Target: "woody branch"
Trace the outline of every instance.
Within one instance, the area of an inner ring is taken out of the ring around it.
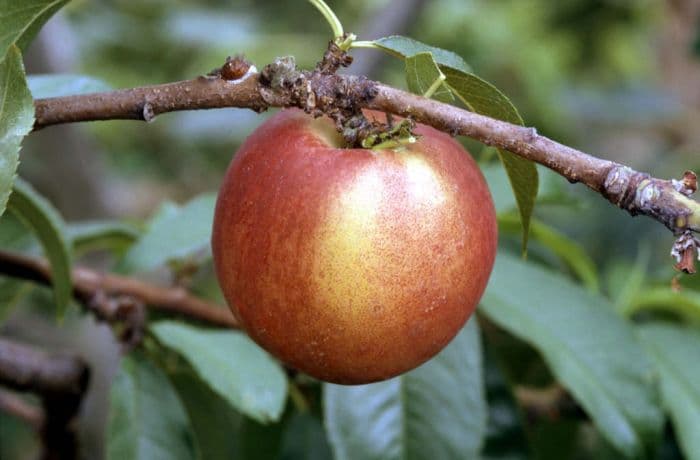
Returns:
[[[5,409],[13,409],[16,414],[32,420],[39,430],[43,444],[42,459],[70,459],[77,458],[78,448],[74,422],[87,387],[89,378],[89,370],[84,361],[77,357],[65,355],[51,355],[20,343],[0,338],[0,384],[16,391],[34,393],[39,396],[43,407],[43,413],[30,406],[22,406],[20,399],[8,404],[8,393],[2,393]]]
[[[535,129],[511,124],[406,92],[362,77],[335,74],[337,67],[350,64],[351,58],[331,44],[320,64],[312,71],[298,70],[292,58],[281,58],[268,65],[260,72],[241,58],[229,59],[219,71],[192,80],[107,92],[36,100],[36,129],[62,123],[115,119],[151,120],[157,115],[173,111],[229,107],[248,108],[259,112],[271,107],[299,107],[315,116],[327,115],[334,119],[338,128],[351,142],[367,133],[364,125],[356,119],[362,108],[374,109],[410,118],[451,134],[466,136],[548,167],[572,182],[581,182],[632,215],[646,215],[659,221],[672,231],[677,238],[671,254],[679,261],[675,268],[692,273],[700,242],[693,233],[700,231],[700,205],[690,197],[696,188],[695,174],[687,170],[679,181],[655,178],[621,164],[598,158],[539,135]]]

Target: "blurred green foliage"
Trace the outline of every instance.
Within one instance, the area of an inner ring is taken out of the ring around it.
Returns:
[[[487,294],[480,322],[485,353],[484,380],[489,415],[483,450],[484,458],[617,458],[627,445],[649,448],[637,456],[663,459],[680,458],[679,448],[696,434],[698,384],[690,367],[681,375],[690,389],[672,391],[677,381],[663,381],[663,402],[678,409],[672,422],[662,426],[651,389],[652,374],[633,339],[639,334],[657,359],[680,349],[687,363],[700,352],[697,330],[699,277],[681,277],[682,293],[670,290],[675,273],[667,253],[673,238],[656,222],[632,219],[587,190],[541,170],[541,187],[535,214],[537,226],[526,264],[507,255],[494,278],[500,291]],[[664,2],[648,0],[434,0],[426,3],[403,34],[461,55],[477,74],[495,85],[514,101],[526,124],[562,142],[661,176],[674,176],[700,165],[693,144],[678,141],[683,121],[698,116],[682,95],[666,84],[659,43],[668,31],[669,8]],[[331,36],[327,25],[305,1],[75,0],[63,10],[63,31],[73,37],[74,73],[88,75],[117,88],[193,78],[221,65],[226,56],[242,53],[260,68],[277,56],[293,54],[301,67],[313,67]],[[118,121],[91,124],[80,131],[109,164],[103,183],[149,184],[128,195],[106,192],[111,199],[129,201],[122,208],[156,216],[119,242],[120,252],[98,257],[103,266],[137,271],[139,276],[176,277],[192,263],[202,264],[189,281],[191,290],[219,300],[206,245],[208,228],[184,227],[193,203],[209,203],[195,215],[210,215],[212,198],[206,195],[178,209],[170,203],[155,211],[165,198],[180,202],[215,190],[236,147],[266,117],[245,110],[224,109],[161,115],[152,124]],[[264,426],[240,414],[188,364],[151,337],[122,386],[138,395],[137,378],[145,376],[153,405],[153,386],[162,386],[177,405],[176,421],[185,426],[185,411],[204,458],[329,458],[333,442],[336,455],[349,438],[330,440],[322,428],[321,385],[297,374],[288,379],[290,397],[278,424]],[[520,239],[512,218],[514,200],[502,170],[489,163],[493,153],[470,140],[463,140],[483,165],[502,220],[501,252],[519,254]],[[548,388],[561,380],[594,420],[577,411],[533,416],[518,406],[513,390],[518,387]],[[362,0],[331,4],[348,31],[361,32],[391,0]],[[26,427],[0,414],[0,458],[24,458],[33,439]],[[402,87],[405,80],[402,62],[386,59],[372,77]],[[600,373],[601,392],[612,396],[614,412],[637,426],[616,423],[593,390]],[[29,297],[32,315],[50,311],[51,297],[41,290]],[[38,162],[62,160],[39,155],[29,146],[22,156],[22,171],[31,172]],[[698,66],[700,38],[673,52]],[[154,241],[165,242],[171,220],[182,228],[181,243],[159,247]],[[12,304],[0,305],[0,319],[16,306],[17,285],[0,284],[0,294],[12,292]],[[123,409],[121,425],[109,425],[117,433],[128,431],[135,417]],[[583,354],[592,361],[583,363],[580,380],[571,374],[571,362]],[[417,412],[406,415],[417,425],[432,421]],[[372,441],[372,425],[362,426],[369,434],[352,442]],[[606,387],[632,379],[632,397],[628,388]],[[336,436],[354,435],[345,427],[329,431]],[[156,420],[148,419],[155,436],[163,436]],[[4,231],[17,224],[4,216],[0,228]],[[604,318],[598,330],[589,309]],[[568,344],[584,328],[591,335]],[[637,327],[662,320],[674,325]],[[336,393],[337,400],[353,406],[354,401]],[[609,335],[606,343],[596,343],[603,331]],[[402,402],[388,408],[407,412]],[[531,321],[514,321],[515,313]],[[67,328],[75,327],[74,319],[68,318]],[[149,190],[159,197],[148,201]],[[360,400],[371,406],[376,399]]]

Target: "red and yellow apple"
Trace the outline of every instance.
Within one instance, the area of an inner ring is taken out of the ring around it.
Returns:
[[[480,299],[492,269],[497,243],[497,229],[492,199],[478,167],[461,145],[444,133],[423,125],[416,126],[417,142],[397,149],[375,150],[346,148],[328,118],[314,119],[300,110],[286,109],[271,117],[246,140],[228,168],[217,202],[212,241],[217,276],[231,310],[253,340],[289,366],[322,380],[346,384],[359,384],[387,379],[420,365],[444,348],[468,320]]]

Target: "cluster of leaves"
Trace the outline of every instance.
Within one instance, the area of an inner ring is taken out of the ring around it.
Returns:
[[[483,168],[494,193],[502,233],[516,235],[523,227],[533,240],[529,262],[521,260],[505,241],[477,315],[445,350],[421,368],[385,382],[355,387],[321,384],[298,375],[291,376],[241,332],[213,330],[163,318],[150,317],[145,345],[122,358],[109,398],[108,458],[326,458],[351,459],[438,458],[527,458],[532,450],[541,455],[547,444],[532,433],[513,397],[513,383],[533,383],[506,348],[536,352],[534,361],[547,369],[537,373],[536,385],[558,382],[571,394],[596,429],[595,442],[569,441],[569,447],[600,457],[605,450],[630,458],[653,458],[664,441],[666,415],[671,419],[679,445],[688,458],[699,458],[698,415],[700,411],[700,376],[692,358],[700,354],[700,335],[693,326],[700,316],[700,298],[691,292],[676,293],[665,287],[645,288],[642,270],[632,271],[615,295],[603,295],[595,265],[578,245],[531,215],[538,187],[536,167],[504,151],[498,153],[507,171],[489,165]],[[60,317],[70,304],[70,269],[72,258],[90,251],[109,249],[116,257],[115,271],[139,275],[166,267],[176,272],[193,265],[199,268],[191,287],[204,297],[219,296],[210,271],[208,243],[215,199],[210,193],[181,206],[165,203],[143,229],[112,222],[70,224],[24,181],[15,178],[21,141],[33,125],[32,97],[66,94],[105,88],[99,81],[75,76],[25,77],[21,52],[48,17],[66,2],[57,0],[0,1],[0,202],[0,239],[0,248],[36,252],[38,241],[53,269],[54,304]],[[520,125],[523,120],[508,99],[493,86],[476,76],[459,56],[403,37],[386,37],[371,44],[403,59],[410,90]],[[25,285],[5,278],[0,279],[0,313],[6,312],[29,292]],[[544,205],[567,199],[545,173],[538,201]],[[655,307],[670,309],[675,321],[647,313]],[[587,421],[575,424],[577,431],[589,426]],[[27,238],[28,228],[37,238]],[[578,438],[572,429],[567,437]]]

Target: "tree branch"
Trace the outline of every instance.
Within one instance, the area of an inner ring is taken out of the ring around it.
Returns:
[[[44,410],[41,431],[44,448],[43,459],[77,459],[78,446],[75,430],[72,423],[77,414],[88,384],[89,372],[87,365],[80,359],[72,356],[50,355],[21,344],[0,338],[0,384],[15,390],[35,393],[40,396]],[[13,407],[18,410],[16,402]]]
[[[0,411],[13,416],[24,421],[32,427],[35,431],[40,431],[44,424],[45,419],[43,411],[38,407],[27,402],[18,395],[10,391],[0,390]]]
[[[36,129],[53,124],[80,121],[114,119],[140,119],[149,121],[158,114],[172,111],[221,107],[239,107],[262,111],[269,107],[299,107],[315,116],[330,115],[349,141],[359,136],[347,128],[356,121],[350,116],[361,108],[375,109],[407,117],[451,134],[471,137],[487,145],[507,150],[519,156],[550,168],[572,182],[581,182],[602,195],[612,203],[634,215],[647,215],[661,222],[678,237],[672,253],[679,263],[676,267],[687,272],[694,272],[693,264],[700,241],[691,233],[700,231],[700,204],[688,197],[695,191],[694,174],[688,172],[682,180],[661,180],[614,162],[597,158],[539,135],[535,129],[511,124],[418,96],[360,77],[334,74],[339,65],[347,65],[349,59],[338,59],[335,66],[328,66],[328,56],[333,54],[332,45],[315,71],[298,71],[292,58],[279,58],[258,74],[253,66],[242,76],[225,71],[236,59],[230,60],[216,73],[188,81],[102,93],[36,100]]]
[[[63,356],[51,356],[28,347],[0,338],[0,383],[19,391],[33,391],[41,394],[50,393],[78,393],[82,391],[87,377],[86,365],[78,358]]]
[[[257,78],[251,73],[254,78],[245,78],[237,80],[227,80],[219,76],[201,76],[192,80],[100,93],[42,99],[35,100],[36,117],[35,130],[50,125],[74,122],[119,119],[128,119],[150,121],[156,116],[162,113],[185,110],[231,107],[249,108],[258,111],[263,110],[268,107],[257,89]]]
[[[190,294],[182,287],[163,288],[132,278],[116,275],[101,273],[84,267],[75,267],[72,272],[73,291],[75,298],[96,314],[99,318],[107,321],[124,320],[128,322],[134,310],[141,304],[156,310],[181,315],[219,327],[238,328],[238,323],[228,308],[212,304]],[[4,251],[0,251],[0,274],[33,281],[48,285],[52,282],[49,264],[41,259]]]

